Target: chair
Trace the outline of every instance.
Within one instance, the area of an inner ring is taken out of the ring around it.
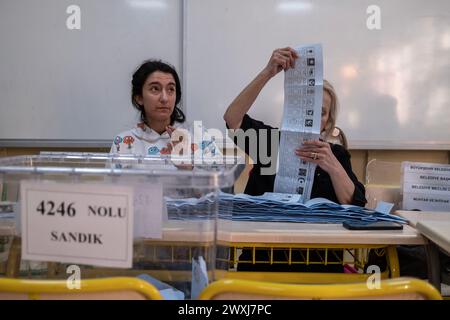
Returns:
[[[152,285],[145,281],[138,278],[126,277],[118,277],[114,278],[106,278],[98,279],[80,280],[81,289],[69,289],[66,280],[31,280],[4,278],[0,278],[0,300],[69,300],[67,299],[76,300],[80,299],[87,300],[142,300],[146,299],[153,300],[163,300],[160,292]]]
[[[374,209],[379,201],[394,203],[394,211],[401,208],[401,204],[400,183],[401,163],[396,162],[382,161],[375,159],[369,161],[366,167],[366,175],[365,179],[366,197],[368,202],[366,206],[368,208]]]
[[[300,300],[309,299],[363,299],[367,300],[374,299],[414,299],[443,300],[438,291],[430,284],[423,280],[407,277],[391,279],[381,280],[381,284],[379,289],[370,289],[366,283],[334,284],[311,285],[295,284],[287,284],[231,279],[223,279],[212,283],[202,291],[199,297],[202,300],[224,300],[228,299],[233,300],[248,300],[255,299],[259,300],[290,299]]]

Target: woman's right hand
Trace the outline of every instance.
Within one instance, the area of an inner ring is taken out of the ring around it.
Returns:
[[[281,72],[279,71],[285,70],[285,71],[295,66],[295,61],[298,57],[297,52],[293,49],[289,47],[281,48],[274,50],[267,65],[264,70],[270,78]]]
[[[267,65],[243,90],[232,102],[227,109],[224,115],[224,119],[230,129],[238,129],[240,128],[245,115],[253,104],[263,88],[270,79],[282,70],[287,70],[294,67],[295,61],[298,57],[298,55],[295,50],[289,47],[274,50],[270,59]]]

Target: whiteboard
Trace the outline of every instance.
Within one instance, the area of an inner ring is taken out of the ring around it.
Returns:
[[[340,98],[340,106],[337,123],[348,136],[351,148],[381,149],[450,149],[450,0],[345,0],[341,1],[329,0],[302,1],[284,0],[189,0],[185,16],[185,76],[187,96],[185,102],[188,119],[203,119],[206,126],[224,129],[223,114],[229,104],[266,64],[274,48],[312,43],[322,43],[324,55],[324,76],[334,84]],[[280,126],[283,106],[283,74],[281,73],[266,85],[250,111],[250,115],[271,125]],[[371,4],[376,4],[380,9],[381,29],[369,30],[366,22],[370,15],[366,11]]]
[[[151,58],[161,58],[173,64],[177,70],[182,70],[182,0],[38,0],[0,0],[0,141],[5,145],[20,145],[21,140],[32,145],[34,141],[41,146],[47,141],[61,141],[61,146],[76,145],[92,145],[102,146],[110,144],[114,135],[135,125],[140,116],[130,103],[131,79],[134,70],[145,60]],[[71,15],[65,11],[72,3],[80,7],[80,29],[67,29],[66,21]]]

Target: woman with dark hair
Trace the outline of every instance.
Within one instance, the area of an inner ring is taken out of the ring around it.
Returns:
[[[167,106],[167,110],[171,111],[170,118],[170,125],[173,125],[175,121],[181,123],[185,122],[185,114],[177,107],[181,100],[181,84],[177,73],[173,66],[158,60],[148,60],[142,64],[134,74],[132,81],[132,87],[131,100],[134,107],[140,112],[142,122],[149,125],[148,121],[156,121],[151,116],[156,115],[148,102],[146,111],[144,97],[147,94],[161,98],[162,106],[161,110],[163,114],[167,114],[165,106]],[[165,95],[160,95],[160,93],[164,93],[164,89],[167,90]],[[167,87],[163,87],[164,83]],[[157,106],[153,105],[154,109]],[[148,112],[148,118],[146,112]]]
[[[154,156],[167,154],[171,154],[173,147],[171,140],[172,133],[177,129],[184,129],[189,130],[189,125],[185,124],[185,115],[178,106],[181,100],[181,85],[179,77],[174,67],[166,63],[159,60],[147,60],[133,74],[132,82],[131,101],[133,105],[140,113],[140,118],[141,122],[137,124],[135,128],[125,131],[115,136],[111,150],[111,153],[129,154],[150,155]],[[210,153],[214,154],[218,153],[213,143],[206,143],[202,140],[199,146],[191,145],[193,151],[199,148],[203,148],[203,154]]]

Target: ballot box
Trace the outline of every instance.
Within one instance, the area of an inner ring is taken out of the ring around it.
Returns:
[[[15,203],[11,202],[4,201],[0,201],[0,276],[4,276],[6,273],[8,258],[15,233],[15,219],[14,215],[15,209]]]
[[[229,156],[192,162],[172,157],[167,158],[96,153],[57,153],[47,152],[39,155],[0,158],[0,179],[2,202],[12,204],[13,211],[0,218],[0,230],[5,231],[0,236],[0,259],[0,272],[10,277],[56,279],[67,279],[75,276],[82,279],[121,276],[139,277],[152,283],[158,287],[172,290],[174,298],[194,299],[202,288],[216,278],[217,269],[227,269],[229,259],[227,250],[218,246],[217,236],[218,230],[227,225],[231,218],[226,207],[218,203],[220,192],[232,192],[233,185],[243,168],[238,158]]]

